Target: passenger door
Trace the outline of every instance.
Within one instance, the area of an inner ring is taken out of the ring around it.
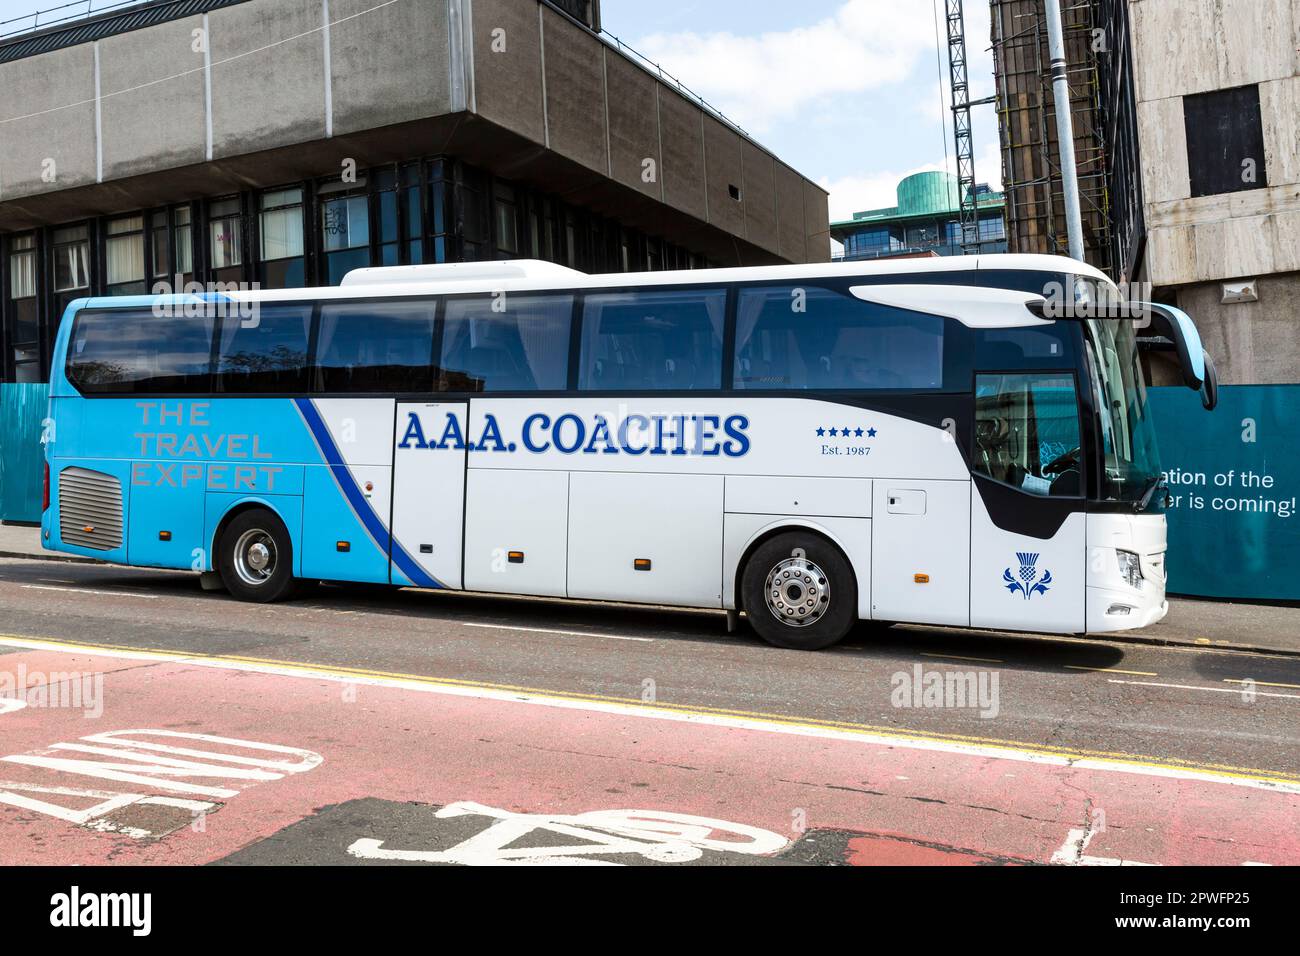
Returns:
[[[973,478],[971,488],[971,626],[1075,634],[1085,629],[1086,516],[1084,504],[1082,445],[1076,382],[1072,370],[1036,372],[980,372],[976,374]]]
[[[468,410],[467,402],[445,403],[398,403],[396,416],[394,465],[392,583],[424,587],[463,588],[462,557]]]

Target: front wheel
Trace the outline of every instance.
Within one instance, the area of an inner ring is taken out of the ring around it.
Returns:
[[[253,509],[237,515],[225,528],[218,544],[217,568],[225,585],[232,595],[244,601],[268,603],[288,597],[296,584],[292,572],[292,545],[286,528],[276,514],[264,509]]]
[[[849,562],[838,548],[819,536],[802,532],[790,532],[778,535],[759,546],[746,563],[742,576],[741,596],[750,624],[763,639],[776,646],[790,649],[817,650],[833,645],[846,636],[856,621],[858,601],[856,579]]]

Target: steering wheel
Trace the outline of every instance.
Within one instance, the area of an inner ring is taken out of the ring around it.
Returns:
[[[1075,448],[1057,457],[1042,468],[1044,474],[1058,474],[1078,464],[1081,452],[1081,446],[1076,446]]]

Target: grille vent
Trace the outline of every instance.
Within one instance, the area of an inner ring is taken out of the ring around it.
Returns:
[[[123,512],[121,483],[117,478],[103,473],[70,466],[59,473],[59,505],[61,538],[65,543],[96,550],[109,551],[121,547],[123,538],[122,516]]]

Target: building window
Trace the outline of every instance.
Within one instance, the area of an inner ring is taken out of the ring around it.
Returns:
[[[89,289],[90,281],[89,265],[90,261],[89,229],[87,225],[56,229],[52,236],[54,271],[54,290],[59,293],[85,291]]]
[[[406,248],[406,263],[417,264],[424,262],[424,229],[423,202],[421,188],[421,168],[419,164],[407,164],[400,169],[401,194],[404,216],[404,237]]]
[[[519,218],[515,190],[512,186],[499,182],[494,185],[494,213],[496,246],[499,258],[510,258],[516,255],[519,249]]]
[[[220,282],[238,282],[243,280],[243,222],[241,200],[237,197],[213,201],[209,205],[209,256],[213,280]]]
[[[105,225],[105,284],[108,295],[127,295],[142,294],[146,293],[145,270],[144,216],[138,215],[109,220]]]
[[[431,247],[429,262],[444,263],[450,261],[451,224],[453,220],[450,210],[451,195],[454,184],[450,181],[447,161],[439,159],[430,163],[429,196],[429,231]]]
[[[187,205],[175,207],[172,211],[173,246],[175,260],[174,265],[175,271],[188,281],[193,276],[193,245],[191,223],[191,208]]]
[[[377,221],[378,264],[382,266],[393,266],[401,264],[401,206],[395,169],[390,168],[372,172]]]
[[[982,242],[999,241],[1005,239],[1005,230],[1002,217],[983,217],[979,222],[979,237]]]
[[[322,234],[327,266],[327,284],[338,285],[350,270],[370,266],[370,252],[369,205],[367,195],[353,195],[323,200],[322,206]]]
[[[39,314],[37,291],[37,243],[35,234],[13,236],[9,241],[8,280],[7,294],[10,302],[7,311],[8,326],[6,338],[12,350],[16,382],[36,382],[41,380]]]
[[[154,212],[150,217],[149,251],[150,261],[150,278],[170,282],[171,272],[169,249],[169,234],[168,215],[166,211]]]
[[[461,261],[477,261],[490,258],[491,228],[491,213],[488,177],[479,170],[464,164],[458,164],[458,178],[456,195],[461,243]]]
[[[1268,186],[1258,87],[1252,85],[1187,96],[1183,100],[1191,197],[1197,197],[1264,188]]]
[[[261,268],[260,280],[265,288],[293,288],[305,285],[303,227],[303,193],[301,187],[265,192],[260,198],[259,232]]]

